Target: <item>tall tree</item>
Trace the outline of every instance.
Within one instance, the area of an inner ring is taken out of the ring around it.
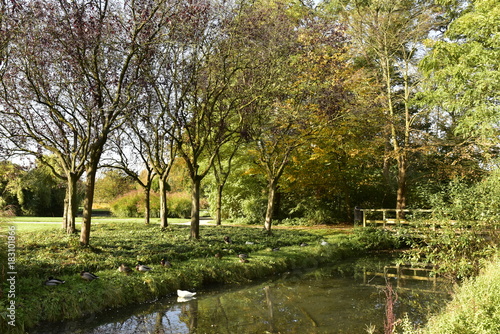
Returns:
[[[239,107],[234,98],[228,98],[228,94],[235,81],[241,65],[240,60],[243,56],[240,50],[236,50],[230,42],[232,36],[226,29],[234,14],[233,4],[206,0],[179,4],[169,19],[170,24],[164,27],[163,40],[158,40],[155,51],[155,66],[150,67],[148,76],[155,91],[159,109],[169,118],[172,126],[167,129],[167,136],[175,142],[176,154],[185,161],[192,184],[191,238],[199,239],[199,218],[201,182],[210,170],[217,152],[232,136],[240,121],[232,116]]]
[[[213,173],[216,184],[216,197],[215,220],[217,226],[221,225],[222,217],[222,210],[223,190],[226,183],[231,173],[233,165],[233,159],[238,151],[239,150],[242,137],[240,136],[234,141],[228,143],[225,148],[217,151],[216,154],[213,165]]]
[[[416,148],[414,144],[418,133],[416,125],[421,117],[425,116],[428,110],[416,108],[413,99],[418,90],[419,78],[416,66],[420,56],[419,49],[432,30],[442,24],[440,10],[433,1],[418,1],[412,0],[392,1],[388,0],[376,1],[341,0],[333,3],[337,6],[344,21],[349,27],[349,33],[356,47],[355,52],[359,65],[373,68],[373,77],[383,88],[380,92],[379,102],[385,113],[384,133],[386,140],[386,162],[384,168],[386,178],[389,179],[389,161],[395,161],[397,166],[397,197],[396,208],[401,215],[407,204],[407,175],[411,154]]]
[[[22,4],[21,32],[15,36],[15,55],[11,59],[7,74],[2,77],[3,88],[2,130],[8,134],[12,144],[18,148],[39,155],[44,152],[50,152],[58,157],[58,162],[71,180],[78,179],[84,172],[86,180],[83,220],[80,238],[81,245],[89,245],[90,239],[91,217],[96,173],[108,136],[123,123],[124,115],[133,108],[138,91],[136,84],[138,66],[147,56],[141,48],[156,32],[157,27],[149,23],[152,16],[157,14],[156,8],[161,2],[150,3],[139,1],[132,1],[122,4],[111,1],[28,1]]]
[[[253,152],[257,166],[268,181],[268,200],[264,228],[270,234],[275,209],[276,197],[280,180],[293,154],[300,146],[310,144],[312,139],[326,126],[339,117],[344,109],[343,105],[348,101],[343,84],[344,78],[342,74],[345,63],[343,57],[345,40],[341,27],[323,17],[311,8],[300,3],[288,3],[276,1],[270,3],[262,2],[255,8],[254,16],[250,16],[249,29],[254,29],[250,35],[263,65],[248,75],[252,77],[260,76],[261,88],[256,93],[260,95],[258,102],[252,106],[254,115],[252,134],[255,144]]]

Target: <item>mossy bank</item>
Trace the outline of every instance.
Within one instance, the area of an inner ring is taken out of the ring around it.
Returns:
[[[262,233],[260,229],[245,227],[220,227],[208,226],[201,229],[202,240],[189,240],[189,229],[181,226],[174,226],[162,231],[156,224],[149,225],[118,223],[108,223],[95,226],[93,232],[92,246],[85,248],[79,247],[76,236],[69,236],[55,229],[42,232],[27,232],[19,234],[16,291],[15,327],[7,324],[7,304],[4,297],[0,306],[1,333],[24,333],[41,321],[57,321],[77,318],[87,314],[124,306],[129,304],[145,302],[173,294],[178,289],[198,290],[213,283],[246,283],[258,278],[268,277],[295,268],[310,268],[325,264],[333,264],[348,257],[362,255],[376,249],[398,246],[396,241],[387,233],[364,230],[350,234],[334,229],[308,230],[292,229],[276,229],[273,236]],[[117,270],[121,263],[133,267],[140,262],[153,268],[148,272],[134,271],[128,275]],[[100,278],[89,282],[82,279],[79,274],[83,269],[97,274]],[[44,286],[44,281],[50,276],[66,280],[64,284],[53,286]],[[169,268],[160,265],[161,258],[167,258],[173,266]],[[241,253],[249,254],[248,262],[242,263],[237,256]],[[230,236],[231,243],[224,242],[224,236]],[[222,257],[214,257],[218,252]]]

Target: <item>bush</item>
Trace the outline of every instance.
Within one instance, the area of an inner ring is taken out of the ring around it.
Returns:
[[[117,217],[143,217],[145,208],[145,194],[141,191],[132,191],[118,198],[110,204],[110,208],[113,215]],[[191,202],[189,194],[182,192],[167,194],[168,217],[175,218],[185,218],[190,217],[191,211]],[[151,192],[150,197],[150,217],[159,217],[160,208],[159,207],[160,200],[158,193]]]
[[[461,280],[478,274],[483,260],[491,255],[494,250],[499,239],[497,227],[500,220],[500,205],[498,201],[500,194],[500,171],[496,170],[479,182],[474,184],[460,180],[452,181],[444,190],[429,197],[432,204],[435,209],[433,223],[440,227],[436,230],[421,230],[423,236],[406,255],[411,262],[422,262],[439,263],[439,273],[454,280]]]
[[[250,197],[242,201],[241,206],[243,214],[243,218],[239,219],[242,223],[251,224],[260,224],[264,222],[266,212],[267,208],[267,199],[260,197]]]
[[[144,195],[141,196],[141,193],[138,191],[132,191],[118,198],[110,204],[110,209],[113,215],[117,217],[139,217],[141,216],[138,211],[139,203],[140,201],[144,202]]]
[[[168,203],[168,216],[175,218],[186,218],[190,217],[192,204],[190,195],[186,192],[178,192],[169,194],[167,199]]]

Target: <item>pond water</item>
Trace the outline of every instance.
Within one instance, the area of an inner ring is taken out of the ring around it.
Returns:
[[[180,302],[173,296],[150,303],[115,310],[111,310],[76,321],[44,325],[29,332],[36,334],[45,333],[49,334],[82,333],[88,334],[141,333],[212,333],[216,334],[255,333],[367,333],[369,328],[376,329],[371,333],[383,333],[385,316],[386,296],[385,292],[386,280],[381,274],[388,260],[379,258],[365,258],[330,267],[285,273],[276,278],[244,286],[218,286],[198,292],[196,298],[188,301]],[[418,324],[424,323],[429,313],[438,311],[450,298],[448,291],[449,285],[427,280],[409,280],[396,277],[388,279],[397,294],[397,299],[394,305],[396,316],[400,317],[407,313],[411,321]]]

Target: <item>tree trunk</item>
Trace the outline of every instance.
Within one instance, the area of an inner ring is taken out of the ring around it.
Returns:
[[[402,219],[406,216],[403,210],[406,208],[406,188],[407,160],[405,155],[401,155],[398,160],[398,179],[397,200],[396,207],[397,211],[396,212],[397,214],[396,219]]]
[[[268,200],[266,214],[264,228],[269,235],[273,234],[272,233],[271,228],[274,209],[275,195],[276,197],[277,182],[273,180],[269,183],[269,187]]]
[[[95,161],[91,161],[87,170],[86,193],[83,210],[83,219],[81,229],[80,240],[80,244],[85,246],[89,245],[90,238],[90,234],[92,211],[93,201],[94,197],[95,183],[97,169],[97,165],[98,159]]]
[[[68,204],[69,200],[68,197],[69,197],[68,193],[68,189],[66,189],[65,200],[64,198],[63,219],[61,228],[66,231],[67,231],[68,223],[67,219],[68,215]]]
[[[160,224],[161,228],[166,228],[168,225],[168,220],[167,216],[168,212],[167,199],[167,185],[166,178],[162,176],[160,176],[160,181],[159,185],[160,191]]]
[[[67,185],[65,202],[63,223],[63,227],[68,234],[72,234],[76,232],[75,218],[77,213],[77,185],[79,177],[71,173],[67,178]]]
[[[149,225],[150,223],[150,187],[149,185],[145,187],[144,188],[145,200],[145,204],[144,221],[145,225]]]
[[[200,206],[200,194],[201,180],[198,176],[193,178],[192,194],[191,199],[192,199],[191,220],[191,231],[190,235],[191,239],[199,239],[200,235],[199,234],[199,228]]]
[[[221,225],[222,204],[222,199],[223,185],[219,184],[217,188],[217,192],[216,215],[216,225],[219,226]]]

